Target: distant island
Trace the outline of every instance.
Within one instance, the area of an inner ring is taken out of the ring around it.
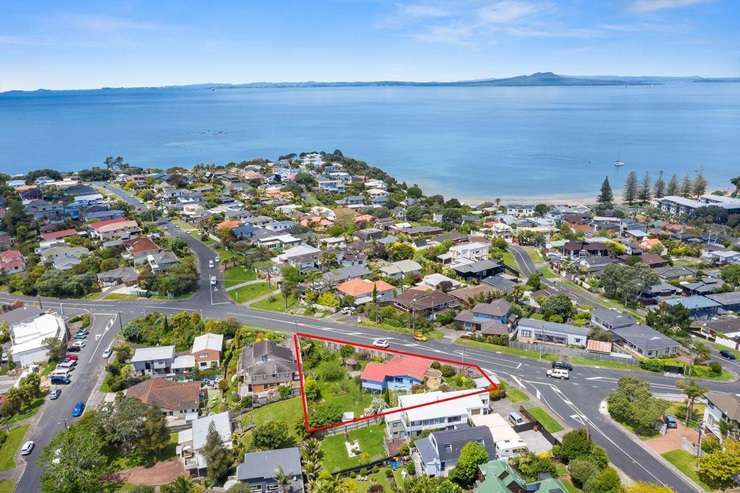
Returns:
[[[494,78],[453,81],[396,81],[392,80],[378,81],[355,81],[333,82],[310,81],[296,82],[258,82],[233,84],[227,83],[213,83],[129,88],[121,87],[106,87],[98,89],[61,90],[38,89],[34,91],[14,90],[0,93],[2,95],[37,93],[62,93],[88,91],[175,89],[206,89],[212,90],[250,88],[298,88],[343,87],[481,87],[594,86],[634,86],[661,85],[673,82],[696,83],[740,83],[740,77],[704,78],[699,76],[677,77],[649,76],[579,76],[561,75],[550,72],[538,72],[528,75],[523,75],[505,78]]]

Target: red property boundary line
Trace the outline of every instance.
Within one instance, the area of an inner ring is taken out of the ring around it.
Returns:
[[[300,392],[304,417],[304,423],[307,433],[312,433],[373,419],[383,416],[405,411],[433,405],[440,403],[489,392],[499,388],[485,371],[478,365],[471,363],[466,363],[450,359],[418,354],[395,349],[380,348],[367,344],[299,332],[295,332],[293,336],[294,348],[299,376]],[[310,427],[309,420],[308,404],[304,386],[304,377],[299,339],[300,337],[358,347],[383,352],[427,359],[444,363],[475,369],[491,384],[486,388],[428,403],[414,405],[374,414],[369,416],[357,417],[345,422],[339,422],[317,427]]]

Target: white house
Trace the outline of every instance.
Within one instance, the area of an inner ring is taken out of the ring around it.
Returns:
[[[63,319],[59,315],[46,313],[15,324],[10,324],[11,350],[12,359],[18,365],[26,367],[34,363],[45,362],[48,358],[48,346],[43,342],[47,339],[53,338],[65,341],[67,329]]]
[[[476,261],[488,259],[488,253],[490,246],[490,244],[486,242],[470,242],[452,246],[442,260],[449,260],[454,264],[461,262],[468,261],[474,262]],[[443,258],[442,254],[439,258]]]
[[[703,422],[703,427],[721,439],[722,436],[720,427],[720,423],[724,422],[728,425],[728,429],[732,429],[732,422],[735,425],[734,430],[740,430],[740,395],[714,391],[709,391],[704,396],[707,402],[704,413]]]
[[[178,433],[178,441],[177,452],[186,470],[195,475],[203,474],[207,469],[207,459],[203,456],[201,452],[206,443],[210,427],[212,422],[216,431],[220,436],[225,448],[232,449],[232,442],[231,438],[232,430],[230,418],[228,411],[198,418],[192,421],[191,428]]]

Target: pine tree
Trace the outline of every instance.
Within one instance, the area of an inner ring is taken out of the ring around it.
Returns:
[[[666,193],[666,195],[670,196],[674,196],[678,194],[679,190],[678,186],[678,182],[677,175],[673,174],[667,186]]]
[[[680,191],[680,195],[687,198],[691,196],[693,189],[692,183],[688,175],[685,175],[681,182]]]
[[[635,171],[631,171],[628,175],[624,188],[623,201],[631,205],[634,203],[637,197],[637,179]]]
[[[694,196],[698,197],[705,194],[707,186],[707,182],[705,178],[700,171],[695,178],[692,187]]]
[[[640,202],[644,204],[650,201],[651,195],[651,183],[650,178],[648,173],[646,172],[640,185],[638,193],[638,198]]]
[[[207,461],[208,467],[207,475],[210,480],[216,482],[222,482],[226,477],[231,466],[232,460],[230,456],[230,452],[224,445],[222,439],[215,426],[214,422],[211,421],[206,439],[206,443],[203,448],[203,454]]]
[[[602,183],[600,193],[597,200],[599,204],[605,207],[611,207],[613,200],[613,193],[607,176]]]
[[[657,179],[654,185],[653,194],[655,198],[662,198],[665,194],[665,183],[663,177],[663,171],[661,170]]]

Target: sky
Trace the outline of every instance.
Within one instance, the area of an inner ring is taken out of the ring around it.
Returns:
[[[239,83],[265,81],[357,81],[382,80],[445,81],[512,76],[544,71],[573,75],[740,76],[740,0],[263,0],[132,0],[112,1],[4,0],[0,17],[0,91],[17,90],[154,86],[202,83]]]

